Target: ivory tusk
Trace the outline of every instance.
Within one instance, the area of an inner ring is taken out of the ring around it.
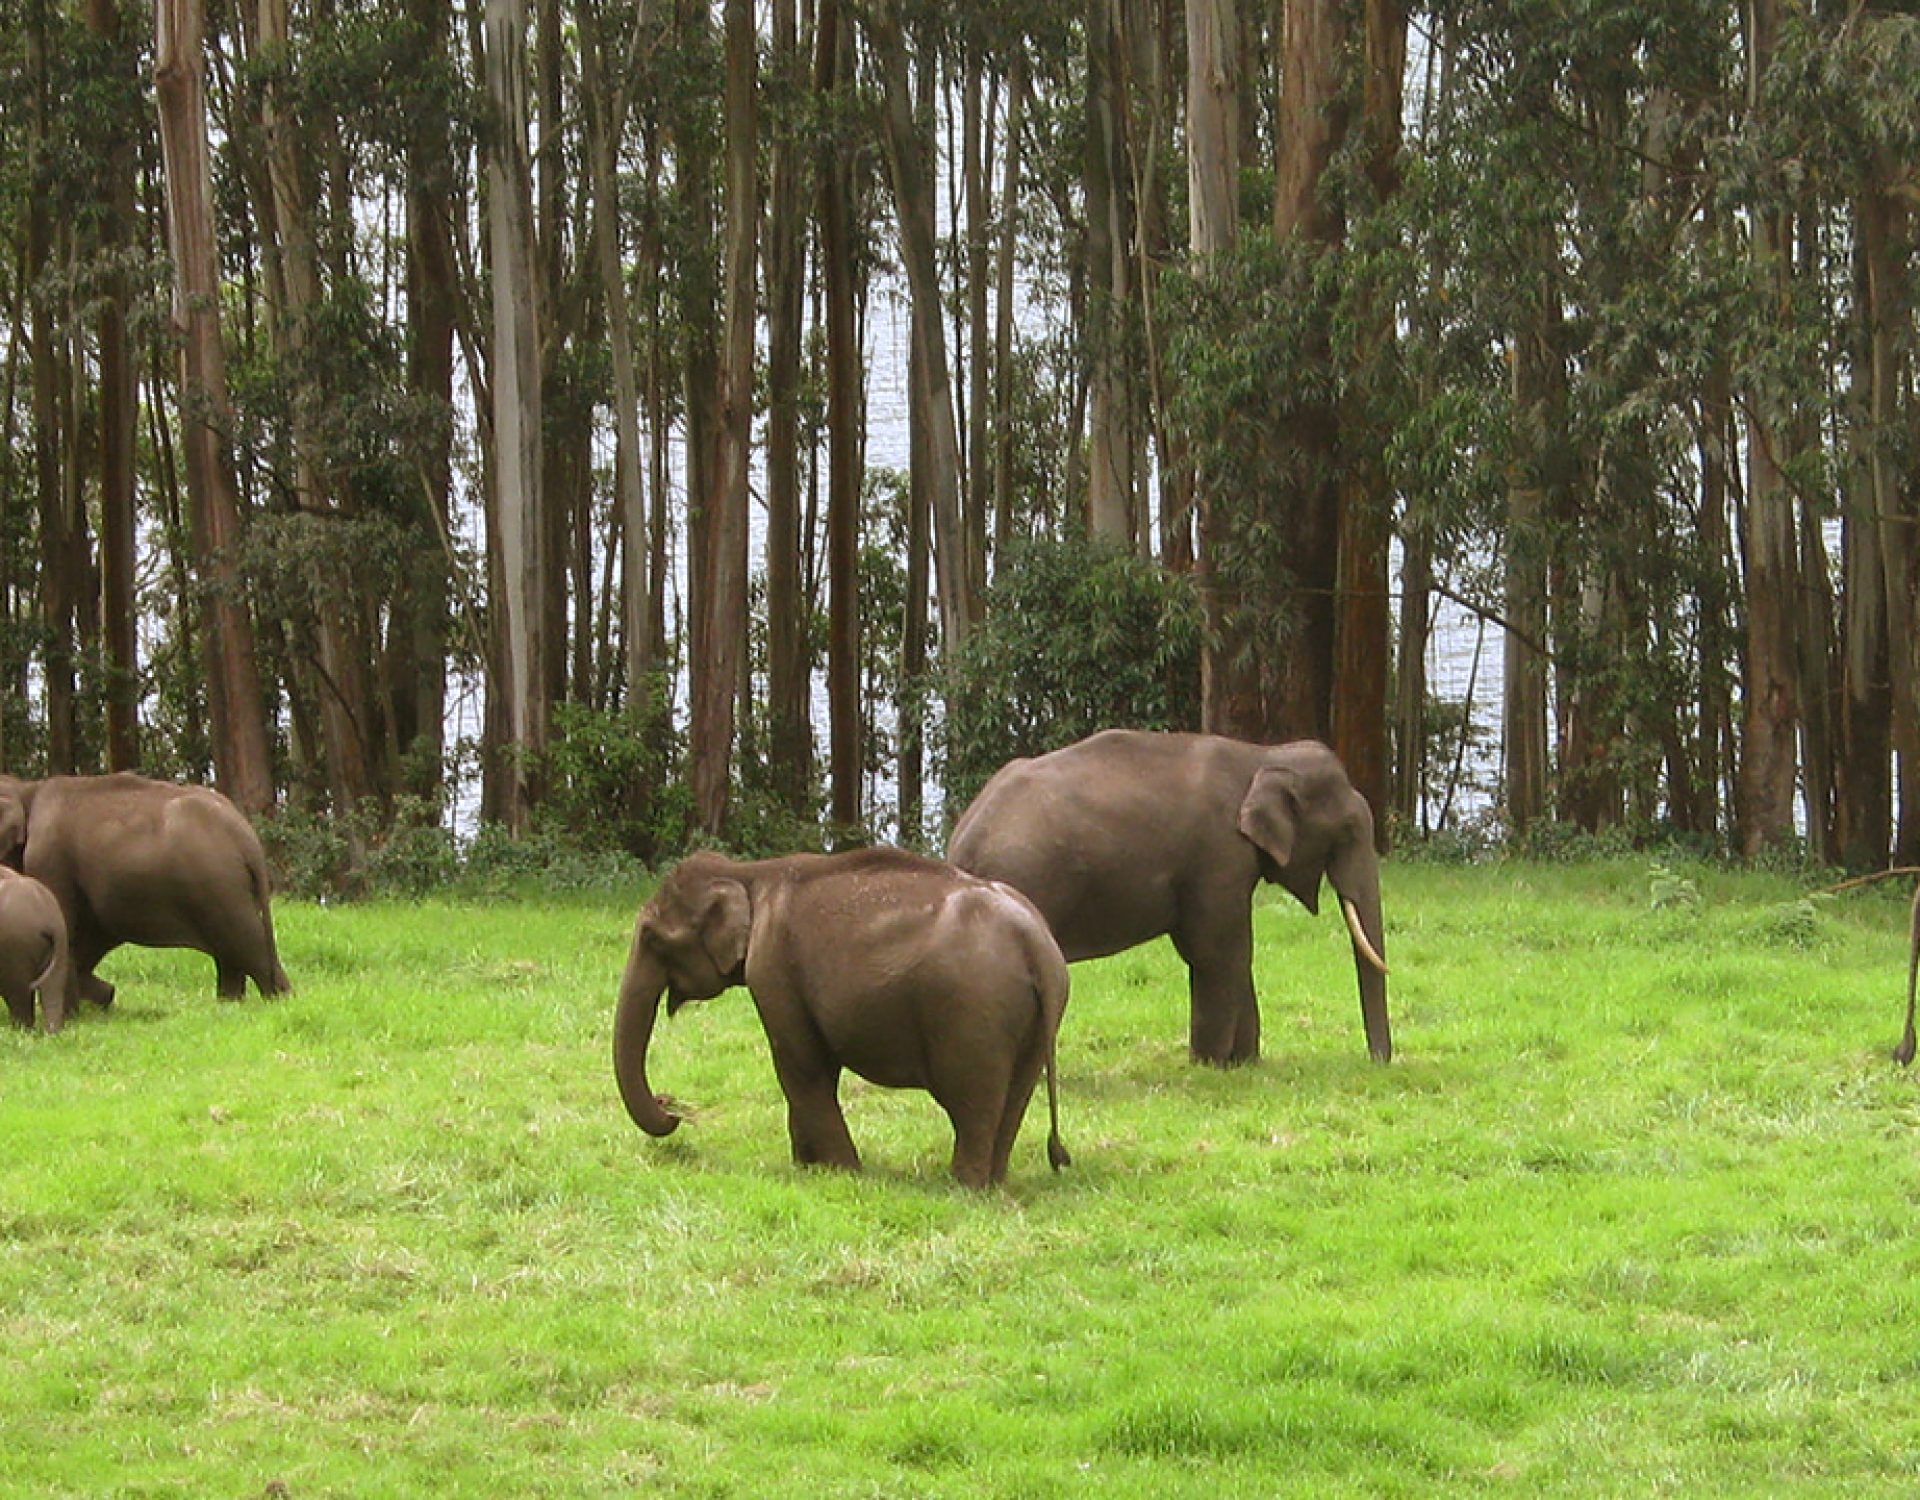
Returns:
[[[1354,945],[1364,958],[1384,976],[1390,972],[1386,962],[1373,946],[1364,931],[1357,909],[1352,901],[1343,897],[1341,905]]]

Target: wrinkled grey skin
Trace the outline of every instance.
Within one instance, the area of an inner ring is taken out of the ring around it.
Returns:
[[[0,865],[0,997],[5,999],[14,1025],[31,1029],[38,993],[42,1028],[48,1034],[59,1031],[65,1023],[70,999],[71,979],[66,922],[52,893],[38,881]]]
[[[1391,1058],[1379,870],[1371,811],[1330,749],[1314,740],[1262,747],[1216,736],[1110,730],[1039,758],[1014,760],[997,772],[961,816],[950,841],[949,858],[958,866],[1024,891],[1047,919],[1069,963],[1108,954],[1169,934],[1190,972],[1190,1053],[1197,1060],[1224,1066],[1251,1061],[1259,1052],[1259,1014],[1252,979],[1251,893],[1263,878],[1287,889],[1310,912],[1317,912],[1322,878],[1330,882],[1373,952],[1352,943],[1369,1053],[1381,1063]]]
[[[1920,985],[1920,885],[1916,885],[1911,921],[1908,994],[1904,1034],[1893,1055],[1903,1066],[1912,1064],[1916,1049],[1916,990]]]
[[[27,781],[0,775],[0,859],[16,865],[51,890],[67,922],[74,990],[81,997],[110,1006],[115,990],[92,971],[103,957],[121,944],[197,949],[215,959],[219,996],[240,999],[249,977],[263,994],[283,993],[291,987],[276,954],[265,857],[252,826],[227,798],[212,789],[181,786],[124,773]]]
[[[1004,1181],[1012,1147],[1037,1078],[1046,1071],[1050,1114],[1049,1159],[1056,1170],[1069,1162],[1058,1132],[1053,1051],[1068,992],[1067,968],[1042,919],[1018,893],[963,874],[942,863],[893,848],[738,863],[712,853],[694,854],[672,870],[638,917],[620,993],[614,1036],[615,1072],[623,1102],[636,1125],[658,1137],[680,1124],[647,1082],[648,1049],[661,996],[670,1011],[744,983],[752,993],[786,1100],[792,1155],[798,1164],[860,1168],[836,1093],[843,1068],[883,1086],[927,1089],[954,1126],[953,1176],[973,1188]]]

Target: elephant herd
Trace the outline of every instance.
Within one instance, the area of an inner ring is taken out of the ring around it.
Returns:
[[[1053,753],[1003,766],[956,822],[947,863],[890,847],[739,862],[703,851],[672,869],[638,915],[619,993],[613,1044],[616,1085],[630,1118],[654,1137],[672,1133],[681,1117],[648,1083],[647,1056],[657,1013],[745,984],[767,1035],[796,1163],[857,1168],[861,1162],[837,1100],[841,1072],[932,1094],[954,1126],[953,1176],[972,1187],[1001,1183],[1032,1091],[1046,1076],[1051,1166],[1068,1164],[1058,1125],[1054,1046],[1068,996],[1067,965],[1169,935],[1189,972],[1189,1048],[1193,1059],[1227,1067],[1258,1056],[1260,1025],[1252,978],[1252,894],[1262,880],[1278,884],[1315,913],[1323,880],[1334,889],[1351,939],[1365,1038],[1375,1061],[1391,1058],[1383,917],[1372,813],[1329,748],[1310,740],[1264,747],[1213,736],[1108,730]],[[92,972],[121,943],[198,949],[215,959],[220,995],[237,999],[249,978],[264,995],[290,988],[276,952],[263,851],[249,822],[219,793],[122,774],[27,781],[0,775],[0,990],[17,1025],[31,1026],[38,992],[43,1029],[56,1032],[80,997],[107,1006],[114,990]],[[1914,900],[1905,1036],[1894,1056],[1912,1061],[1920,961],[1920,890]]]

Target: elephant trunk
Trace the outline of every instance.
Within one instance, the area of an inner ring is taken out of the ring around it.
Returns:
[[[652,1136],[665,1137],[679,1125],[679,1117],[668,1111],[648,1085],[646,1062],[651,1035],[665,985],[665,975],[636,935],[622,981],[614,1028],[614,1068],[622,1100],[633,1122]]]
[[[1352,938],[1363,1019],[1369,1053],[1375,1061],[1383,1063],[1391,1059],[1392,1047],[1387,1004],[1386,950],[1377,858],[1369,840],[1348,859],[1336,861],[1329,874],[1342,905]]]

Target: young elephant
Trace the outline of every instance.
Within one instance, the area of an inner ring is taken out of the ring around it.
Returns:
[[[647,1052],[662,992],[670,1012],[744,982],[753,996],[787,1103],[791,1146],[796,1163],[860,1167],[836,1094],[843,1067],[883,1086],[925,1088],[947,1112],[955,1130],[952,1174],[970,1188],[1003,1182],[1016,1135],[1040,1072],[1046,1072],[1050,1126],[1048,1154],[1055,1171],[1070,1161],[1058,1132],[1053,1044],[1069,990],[1066,965],[1043,920],[1018,892],[895,848],[737,863],[712,853],[694,854],[671,871],[637,920],[615,1020],[614,1063],[621,1096],[633,1121],[654,1136],[666,1136],[680,1123],[647,1083]]]
[[[25,1029],[33,1025],[36,991],[39,996],[42,1029],[50,1035],[63,1027],[68,1009],[70,978],[67,926],[54,895],[38,881],[0,866],[0,997],[4,997],[14,1023]]]
[[[99,960],[121,944],[197,949],[215,959],[220,997],[239,999],[250,977],[264,995],[291,989],[276,953],[264,852],[250,823],[226,797],[211,789],[180,786],[125,773],[102,776],[58,776],[35,782],[0,776],[0,860],[13,861],[52,891],[66,920],[76,993],[103,1006],[112,1003],[114,988],[92,973]]]

